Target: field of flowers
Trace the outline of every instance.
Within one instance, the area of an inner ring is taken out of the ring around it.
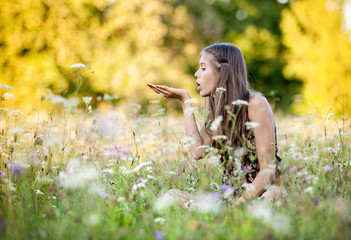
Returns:
[[[167,109],[162,108],[158,100],[150,101],[148,114],[142,114],[139,104],[131,104],[102,111],[93,110],[90,104],[92,99],[88,97],[72,101],[55,95],[51,95],[42,100],[55,106],[54,111],[47,113],[36,110],[29,114],[1,107],[0,115],[0,239],[7,239],[349,239],[351,235],[351,174],[350,121],[347,116],[321,115],[316,111],[300,117],[276,116],[276,120],[279,154],[283,160],[283,175],[288,198],[268,206],[258,199],[234,209],[228,206],[220,197],[231,189],[222,185],[221,176],[222,168],[215,153],[210,151],[206,158],[199,161],[193,160],[188,151],[189,139],[185,139],[182,117],[167,113]],[[197,196],[200,200],[196,202],[189,201],[183,209],[163,195],[172,188],[184,190]],[[78,108],[77,104],[85,104],[85,108]],[[199,123],[203,115],[197,113]]]

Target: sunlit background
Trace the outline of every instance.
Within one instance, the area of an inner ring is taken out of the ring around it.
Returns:
[[[194,73],[198,67],[199,53],[203,47],[216,42],[229,42],[237,45],[243,52],[247,62],[250,81],[253,89],[263,92],[276,111],[287,113],[306,113],[316,109],[322,113],[330,111],[339,113],[351,111],[351,0],[345,0],[244,0],[51,0],[0,0],[0,87],[1,107],[20,110],[26,113],[33,111],[39,104],[43,95],[47,99],[54,94],[70,99],[91,95],[93,108],[103,109],[106,101],[118,105],[126,102],[141,104],[144,111],[148,110],[148,102],[157,97],[146,85],[147,83],[164,84],[187,89],[194,98],[199,98],[196,88]],[[165,101],[161,103],[175,110],[181,107],[173,101]],[[87,68],[70,68],[75,63],[83,63]],[[45,99],[42,104],[43,109],[51,107]]]

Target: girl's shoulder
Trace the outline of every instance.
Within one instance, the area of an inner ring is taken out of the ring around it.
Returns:
[[[262,93],[256,92],[250,92],[250,97],[248,103],[249,110],[250,108],[265,107],[270,106],[267,100],[263,95]]]

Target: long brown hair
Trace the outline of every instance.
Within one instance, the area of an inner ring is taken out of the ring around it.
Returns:
[[[240,49],[232,44],[224,43],[220,43],[209,46],[202,50],[201,55],[205,53],[213,55],[215,60],[212,64],[215,69],[220,72],[219,88],[225,89],[225,92],[218,89],[219,91],[214,90],[210,95],[207,100],[208,115],[205,124],[205,131],[211,135],[210,126],[217,117],[222,116],[223,118],[222,122],[217,130],[216,135],[225,135],[227,138],[225,143],[229,143],[232,147],[238,147],[243,146],[243,139],[247,134],[244,123],[248,121],[248,105],[235,105],[231,103],[236,100],[243,100],[248,102],[250,97],[249,85],[247,77],[247,73],[246,64],[242,53]],[[231,137],[231,130],[234,126],[234,135]],[[232,117],[234,113],[236,117]],[[215,140],[213,145],[216,145]]]

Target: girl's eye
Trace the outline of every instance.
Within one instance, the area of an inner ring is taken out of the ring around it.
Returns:
[[[205,68],[201,68],[202,71],[205,71]]]

